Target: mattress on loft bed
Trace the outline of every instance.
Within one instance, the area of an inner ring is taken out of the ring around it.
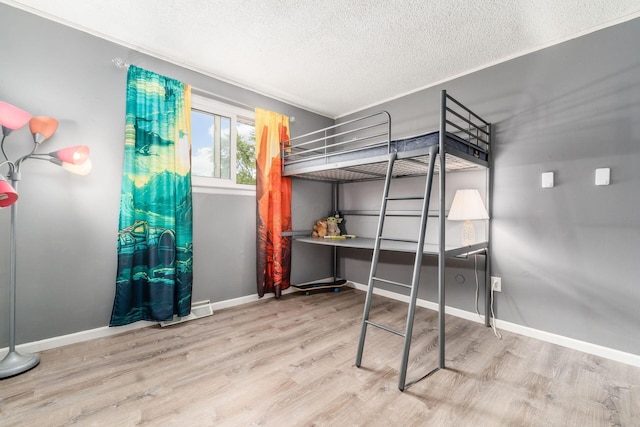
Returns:
[[[314,156],[308,159],[301,158],[294,161],[289,162],[285,158],[284,167],[285,174],[292,174],[297,170],[315,166],[329,165],[341,162],[349,162],[355,160],[373,158],[388,154],[387,143],[382,144],[377,144],[370,146],[365,146],[358,150],[354,151],[327,153],[326,156]],[[439,144],[439,131],[432,132],[408,138],[394,140],[390,142],[390,151],[395,152],[402,153],[420,150]],[[486,161],[488,157],[487,152],[480,147],[469,142],[449,132],[446,133],[445,143],[447,147],[459,152],[480,160]]]

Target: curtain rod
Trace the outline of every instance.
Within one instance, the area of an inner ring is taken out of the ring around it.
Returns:
[[[229,98],[223,96],[203,89],[197,88],[192,86],[192,92],[214,98],[223,101],[228,102],[240,107],[247,108],[254,111],[256,107],[249,105],[233,99]],[[127,70],[130,65],[120,58],[118,57],[111,60],[116,68],[123,69]]]

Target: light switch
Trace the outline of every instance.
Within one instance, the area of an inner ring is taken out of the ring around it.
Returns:
[[[600,186],[605,185],[609,185],[610,183],[610,168],[598,168],[595,172],[595,185]]]
[[[542,188],[550,188],[554,187],[554,173],[552,172],[546,172],[541,174],[541,182]]]

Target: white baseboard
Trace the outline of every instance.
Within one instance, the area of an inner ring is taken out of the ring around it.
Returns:
[[[543,331],[509,322],[496,319],[496,328],[559,345],[633,366],[640,367],[640,355],[633,354]],[[23,353],[35,353],[63,346],[109,336],[158,324],[155,322],[141,321],[129,325],[114,327],[107,326],[23,344],[16,346],[17,351]],[[233,299],[212,303],[213,310],[218,310],[257,301],[261,298],[256,294]],[[471,321],[484,324],[484,318],[474,313],[452,307],[445,306],[445,313]],[[378,295],[403,302],[409,302],[408,296],[376,288],[373,292]],[[437,311],[439,307],[436,303],[418,298],[417,306]],[[366,291],[368,286],[353,282],[348,282],[349,285],[359,290]],[[0,349],[0,359],[8,353],[8,347]],[[286,294],[298,291],[290,287],[281,293]],[[274,298],[274,294],[267,294],[262,299]]]
[[[500,329],[537,339],[612,360],[633,366],[640,367],[640,355],[633,354],[563,336],[512,323],[498,319],[496,319],[495,326]],[[475,313],[448,306],[445,306],[445,313],[461,318],[475,322],[484,324],[484,317],[480,317]],[[397,293],[376,288],[374,294],[403,302],[409,302],[409,296],[403,295]],[[417,299],[416,305],[425,308],[438,311],[438,304],[433,302],[421,299]],[[360,290],[367,291],[367,286],[359,283],[349,282],[354,287]]]
[[[126,332],[151,326],[158,325],[158,322],[144,321],[140,321],[128,325],[113,327],[106,326],[42,340],[21,344],[16,346],[16,350],[20,353],[35,353],[67,345],[88,341],[93,339],[111,336]],[[257,301],[261,298],[256,294],[246,296],[210,304],[214,310],[218,310]],[[0,359],[5,357],[8,352],[8,347],[0,348]],[[290,288],[282,292],[282,294],[288,294],[297,290]],[[275,294],[266,294],[262,299],[274,298]]]
[[[563,336],[513,323],[496,319],[496,328],[512,332],[569,348],[633,366],[640,367],[640,355],[637,355],[579,340]]]
[[[74,333],[70,334],[22,344],[16,346],[16,350],[20,353],[37,353],[46,350],[99,338],[110,336],[133,330],[139,329],[154,325],[158,322],[140,321],[128,325],[113,327],[106,326]],[[0,357],[4,357],[8,352],[8,347],[0,349]]]
[[[484,317],[474,313],[448,306],[445,306],[445,313],[448,314],[471,321],[484,324]],[[376,288],[374,290],[374,294],[403,302],[408,303],[410,299],[409,296],[400,294],[394,292]],[[438,312],[438,304],[430,301],[418,298],[416,304],[417,306],[433,310]],[[367,290],[367,286],[359,283],[349,282],[356,289],[366,292]]]
[[[258,294],[255,294],[218,302],[211,303],[214,310],[218,310],[257,301],[261,299]],[[283,295],[290,294],[288,293],[298,292],[293,288],[291,287],[281,292]],[[265,294],[262,299],[267,299],[274,298],[276,295],[269,293],[271,294]]]

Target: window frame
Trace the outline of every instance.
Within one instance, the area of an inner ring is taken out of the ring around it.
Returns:
[[[230,169],[230,179],[199,176],[191,175],[191,184],[193,193],[224,194],[231,194],[252,196],[256,194],[256,186],[248,184],[236,184],[237,152],[237,130],[238,118],[251,121],[255,124],[255,111],[250,110],[221,102],[205,96],[192,93],[191,100],[191,109],[226,117],[231,118],[231,143],[230,158],[231,162]]]

